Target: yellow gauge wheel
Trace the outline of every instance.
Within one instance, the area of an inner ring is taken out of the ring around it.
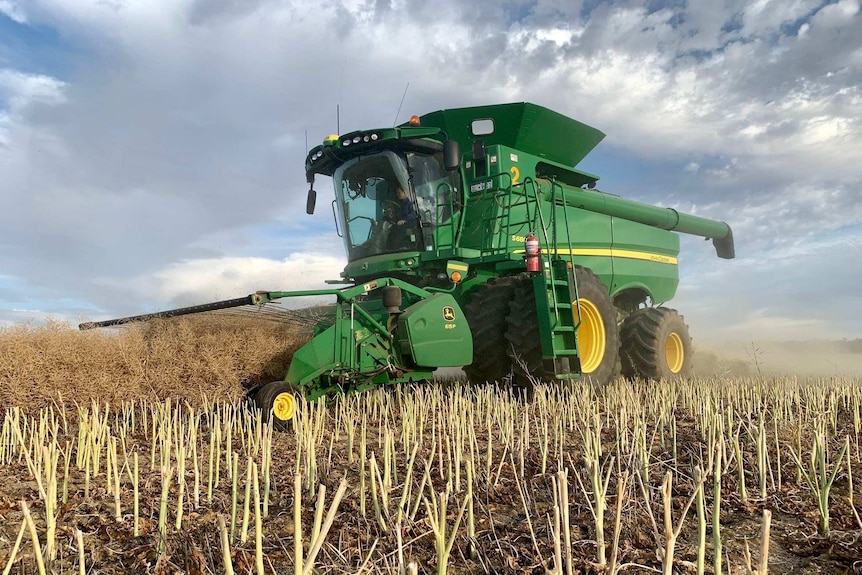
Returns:
[[[284,421],[291,420],[294,416],[296,412],[297,406],[296,398],[292,392],[282,392],[276,396],[273,402],[272,411],[276,418]]]
[[[580,355],[582,373],[591,373],[598,369],[604,359],[606,350],[606,333],[605,326],[597,306],[589,300],[581,298],[573,304],[580,308],[580,326],[578,330],[578,347]]]
[[[665,343],[665,358],[668,368],[672,373],[677,374],[682,370],[685,358],[685,349],[680,335],[675,332],[670,332],[667,337]]]

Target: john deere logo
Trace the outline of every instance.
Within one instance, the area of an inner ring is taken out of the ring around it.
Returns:
[[[444,320],[449,321],[455,321],[455,312],[453,307],[449,306],[445,306],[443,309],[443,314]]]

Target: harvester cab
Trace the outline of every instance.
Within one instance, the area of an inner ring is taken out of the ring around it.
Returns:
[[[285,380],[265,385],[255,399],[265,415],[281,426],[293,416],[298,395],[309,398],[428,379],[438,367],[461,366],[472,382],[503,381],[528,389],[538,379],[562,380],[587,377],[604,382],[620,375],[650,378],[687,376],[690,372],[692,350],[687,325],[675,310],[653,304],[673,299],[678,282],[679,231],[711,238],[720,258],[734,258],[733,236],[728,224],[611,195],[595,189],[598,177],[575,167],[605,136],[599,130],[529,102],[436,111],[392,128],[357,131],[327,138],[308,153],[305,166],[309,188],[307,212],[316,209],[316,177],[331,177],[334,193],[332,204],[336,232],[342,237],[347,258],[338,289],[283,292],[259,292],[241,299],[87,325],[83,328],[248,304],[262,305],[279,298],[328,295],[335,297],[334,313],[315,329],[316,336],[295,354]]]

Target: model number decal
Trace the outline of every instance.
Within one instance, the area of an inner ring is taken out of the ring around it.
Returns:
[[[518,183],[520,175],[520,171],[519,170],[516,166],[511,166],[510,171],[512,174],[512,185],[516,185]]]

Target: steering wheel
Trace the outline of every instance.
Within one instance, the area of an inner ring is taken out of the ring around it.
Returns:
[[[384,218],[394,221],[401,207],[400,203],[393,200],[386,200],[382,202],[382,209],[384,214]]]

